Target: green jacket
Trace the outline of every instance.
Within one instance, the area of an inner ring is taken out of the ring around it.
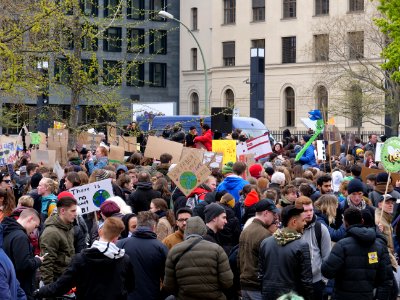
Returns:
[[[40,270],[42,279],[45,284],[49,284],[55,281],[64,271],[70,263],[72,258],[75,253],[74,246],[74,237],[73,224],[66,224],[62,222],[58,215],[56,214],[47,218],[45,222],[45,228],[40,238],[41,255],[48,253],[45,257]]]

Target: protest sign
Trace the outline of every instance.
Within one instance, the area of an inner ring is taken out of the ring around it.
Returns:
[[[181,156],[183,148],[183,144],[167,140],[163,138],[153,136],[149,136],[144,154],[145,157],[154,158],[159,159],[161,154],[168,153],[172,155],[172,163],[179,163]]]
[[[30,134],[31,142],[32,145],[39,145],[41,142],[41,137],[39,133],[35,133],[31,132]]]
[[[241,162],[243,162],[248,166],[246,169],[245,175],[243,176],[241,176],[245,179],[249,177],[250,177],[249,167],[252,165],[253,165],[256,163],[253,152],[250,154],[242,154],[238,156],[238,160]]]
[[[320,160],[325,161],[326,159],[325,142],[326,141],[321,140],[317,140],[317,159]]]
[[[85,145],[86,149],[90,151],[94,152],[104,137],[104,135],[97,134],[86,132],[82,132],[77,135],[77,143],[80,147],[81,146]]]
[[[188,147],[183,147],[182,151],[181,158],[182,159],[190,153],[194,153],[200,160],[203,160],[203,157],[205,153],[205,150],[201,149],[194,148]]]
[[[266,133],[265,134],[249,140],[247,142],[248,153],[253,153],[256,160],[258,160],[272,153],[271,143],[270,142],[269,135],[270,134]]]
[[[17,159],[16,154],[16,150],[18,137],[11,137],[2,135],[1,137],[0,135],[0,165],[5,165],[9,163],[14,163]]]
[[[119,136],[118,139],[119,143],[118,145],[122,147],[123,147],[126,152],[134,152],[138,150],[137,138],[133,136]],[[140,149],[140,144],[139,146],[139,151]]]
[[[107,179],[95,182],[84,185],[70,189],[69,190],[74,196],[78,200],[78,204],[82,211],[82,214],[86,214],[94,211],[98,211],[102,203],[107,199],[114,196],[111,181],[111,179]]]
[[[62,165],[66,164],[67,160],[68,138],[68,134],[69,134],[67,129],[60,129],[48,128],[48,137],[47,141],[48,149],[51,150],[55,150],[56,152],[56,160],[60,162]]]
[[[107,127],[107,136],[108,142],[111,146],[111,144],[117,145],[118,142],[117,131],[116,123],[115,122],[111,122],[109,123],[108,123],[106,127]]]
[[[204,152],[203,159],[203,164],[204,164],[211,168],[217,168],[221,169],[223,165],[223,153],[218,153],[212,152],[206,151],[208,152]]]
[[[375,159],[376,162],[380,162],[381,160],[381,153],[384,143],[379,142],[377,143],[376,144]]]
[[[385,170],[378,169],[365,167],[363,165],[362,170],[362,171],[360,176],[363,182],[366,183],[366,177],[370,174],[374,174],[385,173]],[[395,173],[391,173],[392,184],[393,184],[397,181],[400,180],[400,174]]]
[[[212,152],[216,152],[224,154],[223,155],[223,164],[225,164],[229,162],[236,162],[237,158],[236,157],[236,141],[234,140],[212,140]]]
[[[42,163],[47,167],[52,168],[54,165],[56,161],[56,150],[32,150],[31,153],[31,162],[39,164]]]
[[[247,143],[245,142],[239,142],[236,147],[236,154],[239,159],[240,155],[244,154],[248,154],[248,150]]]
[[[66,128],[66,124],[61,122],[55,121],[53,123],[53,128],[56,129],[64,129]]]
[[[385,141],[385,142],[382,148],[381,153],[381,161],[386,171],[389,172],[395,173],[400,171],[400,138],[398,137],[392,137]]]
[[[110,163],[123,163],[124,161],[124,153],[125,151],[123,147],[116,146],[111,144],[110,147],[110,151],[108,157]]]
[[[61,166],[58,161],[56,161],[53,168],[53,171],[57,174],[58,180],[61,180],[64,176],[64,171],[62,167]]]
[[[204,182],[211,173],[208,167],[197,157],[195,153],[191,152],[186,156],[166,175],[178,186],[178,188],[187,196],[197,187]]]
[[[336,141],[340,142],[341,140],[341,135],[339,129],[334,125],[329,125],[329,124],[325,126],[324,129],[323,137],[325,141]]]

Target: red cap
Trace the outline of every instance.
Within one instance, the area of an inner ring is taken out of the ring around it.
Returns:
[[[259,164],[255,164],[249,167],[249,172],[251,176],[257,179],[261,176],[261,171],[262,173],[263,167]]]
[[[74,199],[75,199],[74,195],[71,193],[67,191],[62,191],[64,192],[59,193],[57,197],[59,201],[62,198],[66,197],[70,197]]]

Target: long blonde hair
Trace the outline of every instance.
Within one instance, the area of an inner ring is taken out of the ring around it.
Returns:
[[[336,216],[338,204],[338,200],[337,200],[336,196],[329,194],[325,194],[321,196],[320,196],[318,200],[314,203],[314,207],[319,210],[324,214],[327,216],[329,224],[330,224],[334,223]]]

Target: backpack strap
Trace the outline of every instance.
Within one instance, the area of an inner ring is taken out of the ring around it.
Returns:
[[[175,267],[177,263],[178,263],[182,256],[190,250],[203,239],[201,238],[196,239],[193,243],[192,243],[181,253],[177,256],[173,262],[173,263]]]
[[[321,223],[317,221],[316,221],[314,226],[316,239],[317,239],[318,247],[321,253],[321,244],[322,234]]]

